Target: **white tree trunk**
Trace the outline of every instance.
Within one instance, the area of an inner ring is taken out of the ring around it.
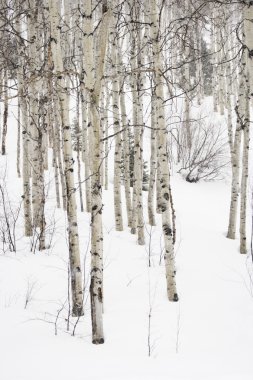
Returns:
[[[151,28],[151,32],[153,51],[153,57],[155,73],[154,78],[157,107],[158,129],[158,158],[160,167],[161,179],[160,177],[161,187],[161,199],[162,221],[165,249],[165,262],[167,286],[167,293],[170,301],[178,301],[178,292],[177,294],[175,275],[176,277],[172,227],[171,225],[170,200],[170,187],[169,164],[166,150],[167,140],[164,105],[163,72],[161,60],[161,48],[157,36],[159,32],[159,23],[158,12],[155,0],[150,0],[152,20]]]
[[[252,37],[253,29],[253,3],[249,0],[243,10],[243,18],[244,34],[246,49],[245,56],[246,65],[244,69],[245,73],[245,112],[243,130],[243,153],[242,162],[241,185],[241,193],[240,216],[240,253],[245,254],[247,253],[247,239],[246,228],[247,206],[247,198],[249,163],[249,154],[250,132],[250,100],[252,99],[253,83],[253,35]]]
[[[90,163],[89,151],[88,140],[88,128],[87,107],[87,101],[85,98],[85,93],[83,89],[81,89],[81,101],[82,123],[82,156],[84,164],[85,170],[85,192],[86,206],[86,210],[87,212],[91,212],[91,194]]]
[[[51,38],[53,59],[56,78],[56,82],[60,105],[63,140],[64,169],[66,182],[67,206],[68,228],[69,247],[70,267],[71,280],[72,302],[72,312],[73,316],[79,316],[83,314],[83,298],[82,279],[80,258],[79,249],[79,244],[78,229],[76,207],[74,176],[74,165],[72,153],[72,146],[70,126],[69,115],[69,111],[67,97],[65,91],[65,86],[63,74],[63,62],[62,57],[60,36],[58,8],[58,1],[49,0],[49,6],[51,30]]]
[[[242,58],[242,66],[243,68],[240,74],[240,81],[238,93],[238,101],[235,109],[237,116],[237,121],[235,135],[233,141],[233,148],[231,152],[232,176],[231,193],[231,197],[229,219],[229,223],[228,228],[227,237],[231,239],[235,239],[236,231],[237,216],[240,182],[240,178],[239,180],[240,172],[241,144],[242,128],[243,130],[246,106],[245,83],[245,53],[243,53]]]
[[[30,136],[27,105],[25,85],[23,73],[23,69],[24,63],[23,58],[26,53],[26,48],[24,43],[19,43],[19,40],[17,36],[17,43],[18,53],[20,57],[20,64],[17,71],[18,87],[19,100],[21,109],[22,140],[22,167],[23,189],[23,196],[24,222],[25,236],[32,236],[32,221],[31,200],[30,177],[30,154],[29,156],[30,148]],[[16,25],[17,35],[21,35],[21,20],[17,16],[16,21]],[[19,11],[20,2],[17,5]]]
[[[115,226],[117,231],[123,231],[122,205],[121,196],[121,176],[122,154],[122,144],[120,120],[119,105],[119,93],[118,82],[119,80],[117,70],[118,70],[117,61],[117,50],[116,41],[117,37],[115,29],[116,27],[116,22],[114,22],[113,28],[113,32],[111,33],[112,41],[111,55],[112,63],[112,73],[113,77],[112,84],[112,100],[113,116],[113,120],[115,139],[114,162],[114,204],[115,222]]]
[[[250,136],[249,131],[250,131],[249,127],[250,123],[250,112],[249,105],[250,101],[249,92],[249,85],[247,90],[246,95],[249,99],[246,99],[246,103],[245,116],[243,132],[243,153],[242,162],[241,185],[241,192],[240,215],[240,254],[247,254],[247,236],[246,232],[247,202],[248,177],[249,161],[249,146]]]
[[[85,82],[85,86],[88,92],[90,105],[92,147],[91,153],[92,157],[92,164],[91,168],[92,172],[91,211],[91,277],[90,290],[91,308],[92,330],[92,343],[97,344],[104,343],[103,322],[102,318],[103,306],[103,242],[102,219],[102,188],[100,171],[101,165],[101,131],[99,109],[103,75],[104,71],[104,62],[106,53],[109,24],[111,17],[111,13],[107,6],[107,1],[103,0],[102,9],[102,17],[97,38],[97,45],[98,49],[96,59],[94,58],[93,41],[93,17],[91,0],[86,0],[84,6],[84,30],[85,36],[83,40],[83,49],[86,53],[84,56],[84,67],[86,75]]]
[[[106,87],[105,92],[106,104],[105,102],[104,121],[105,125],[104,126],[104,130],[105,130],[104,134],[105,140],[104,147],[105,151],[104,166],[104,186],[105,190],[108,190],[108,162],[109,148],[108,133],[109,125],[108,114],[108,110],[110,102],[110,95],[108,87]]]
[[[4,155],[6,154],[6,141],[7,133],[8,115],[8,75],[8,71],[6,68],[4,71],[4,77],[3,81],[4,87],[4,104],[3,121],[2,126],[3,124],[2,131],[2,137],[1,150],[1,154]]]
[[[245,3],[246,3],[243,11],[244,27],[245,38],[246,52],[246,57],[249,75],[250,91],[251,95],[253,92],[253,4],[251,0],[246,0]]]
[[[155,218],[154,197],[155,183],[156,179],[157,163],[157,121],[156,109],[155,94],[152,94],[151,99],[151,137],[150,135],[151,143],[150,168],[149,184],[148,195],[148,209],[149,223],[152,227],[156,225]]]
[[[128,227],[131,227],[132,213],[132,205],[130,185],[130,161],[129,138],[129,122],[127,116],[125,97],[124,86],[124,82],[121,76],[120,81],[120,102],[121,116],[123,131],[123,154],[124,170],[124,183],[125,195],[127,215],[128,223]],[[121,53],[119,50],[119,63],[122,68],[122,60]]]
[[[143,147],[143,94],[143,89],[144,81],[143,74],[137,68],[141,69],[142,62],[141,41],[140,31],[138,29],[135,34],[133,30],[131,30],[131,41],[132,45],[131,54],[131,71],[132,69],[131,81],[133,104],[133,114],[134,136],[134,177],[133,190],[132,213],[132,227],[131,232],[135,233],[137,228],[138,239],[137,239],[139,245],[145,245],[143,205],[142,187],[143,181],[143,153],[142,155]],[[139,4],[134,7],[135,11],[135,17],[140,21],[140,13]]]

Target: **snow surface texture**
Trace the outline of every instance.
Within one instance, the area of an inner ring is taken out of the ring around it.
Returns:
[[[68,316],[68,253],[65,226],[65,217],[63,212],[55,209],[51,183],[48,178],[49,193],[47,211],[47,227],[53,231],[53,245],[46,252],[33,254],[29,250],[30,240],[18,240],[18,253],[0,254],[0,380],[86,380],[90,379],[113,380],[153,380],[157,379],[182,380],[253,380],[253,283],[251,258],[238,253],[238,242],[225,239],[228,217],[230,187],[228,181],[190,184],[174,174],[172,181],[172,186],[177,217],[177,241],[176,246],[177,278],[180,302],[170,304],[167,299],[164,266],[160,264],[162,241],[160,220],[156,227],[146,226],[146,247],[137,246],[135,237],[127,229],[123,232],[115,232],[113,217],[113,198],[112,187],[104,195],[104,229],[105,239],[104,254],[105,258],[104,283],[105,304],[104,315],[105,345],[95,346],[91,344],[90,314],[87,288],[85,296],[85,316],[78,321]],[[16,150],[15,145],[16,123],[11,119],[8,136],[7,157],[0,157],[1,171],[5,170],[7,161],[7,174],[6,179],[11,199],[18,204],[22,193],[22,182],[15,175]],[[79,213],[79,219],[82,260],[89,262],[89,215]],[[22,236],[22,213],[18,231],[18,236]],[[87,270],[84,283],[89,282]],[[150,254],[151,267],[147,266]],[[148,342],[150,342],[150,358]]]

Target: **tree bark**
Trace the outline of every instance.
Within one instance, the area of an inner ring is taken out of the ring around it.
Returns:
[[[175,302],[179,300],[176,285],[176,276],[174,252],[173,239],[173,233],[171,224],[170,199],[170,181],[168,157],[166,152],[167,140],[167,136],[164,105],[163,72],[161,60],[161,47],[159,43],[159,18],[155,0],[150,0],[152,21],[151,28],[151,33],[153,52],[153,58],[155,73],[154,77],[156,101],[157,105],[158,133],[158,158],[160,167],[161,199],[160,207],[162,212],[162,223],[165,248],[165,262],[167,286],[167,292],[169,300]]]
[[[94,55],[93,44],[94,35],[93,28],[93,17],[91,0],[87,0],[84,4],[84,12],[85,16],[84,27],[85,36],[83,40],[83,49],[86,53],[84,56],[84,66],[86,74],[85,83],[89,98],[90,104],[92,147],[91,153],[92,157],[92,163],[91,214],[91,276],[90,291],[91,309],[92,331],[92,343],[97,344],[104,344],[103,322],[102,318],[103,308],[103,241],[102,218],[102,187],[100,171],[101,165],[101,131],[99,109],[105,58],[106,53],[109,24],[111,17],[111,13],[107,6],[107,1],[103,0],[102,9],[102,15],[97,38],[97,45],[98,49],[96,58]]]
[[[59,98],[63,138],[64,169],[66,184],[67,206],[68,228],[69,250],[71,282],[72,300],[72,316],[78,316],[83,315],[83,294],[81,268],[79,249],[79,243],[76,204],[74,178],[74,162],[72,154],[72,145],[69,115],[69,108],[67,98],[65,91],[65,86],[63,74],[63,64],[61,48],[61,44],[59,24],[58,5],[58,1],[49,0],[49,6],[51,30],[51,34],[52,52],[56,78],[56,86]]]

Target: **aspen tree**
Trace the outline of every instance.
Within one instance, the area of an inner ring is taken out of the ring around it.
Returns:
[[[17,174],[20,179],[21,175],[20,163],[21,149],[21,110],[20,101],[18,98],[18,111],[17,122],[18,126],[17,135],[17,157],[16,162]]]
[[[60,110],[59,109],[59,103],[57,95],[55,91],[54,90],[53,97],[53,102],[54,110],[53,119],[53,123],[55,142],[55,147],[56,157],[59,169],[60,178],[62,194],[62,198],[63,210],[66,211],[67,209],[67,193],[66,178],[64,172],[64,168],[63,139],[63,135],[61,125],[61,119],[62,119]]]
[[[29,65],[30,71],[29,96],[29,114],[31,137],[32,142],[31,147],[31,157],[32,163],[31,167],[32,171],[32,195],[33,217],[33,227],[39,238],[39,250],[45,250],[45,197],[43,147],[42,142],[45,131],[44,116],[44,98],[42,82],[42,76],[41,72],[44,59],[43,52],[41,55],[41,29],[39,26],[41,22],[41,14],[42,10],[39,3],[35,0],[32,0],[30,12],[28,19],[28,38],[30,42],[29,49]]]
[[[61,206],[60,195],[59,176],[59,170],[57,158],[56,152],[55,137],[54,128],[52,128],[53,140],[53,154],[52,165],[54,168],[55,189],[56,193],[56,202],[57,208],[60,208]]]
[[[102,186],[104,186],[104,179],[105,175],[104,170],[105,165],[104,161],[105,157],[105,142],[104,144],[105,138],[105,93],[105,82],[103,79],[102,93],[101,91],[100,102],[100,114],[101,134],[101,142],[100,146],[101,150],[100,157],[101,155],[101,170],[100,168],[101,182]]]
[[[183,85],[183,89],[185,93],[184,98],[184,106],[183,121],[184,133],[186,137],[186,147],[190,155],[190,152],[192,144],[191,132],[190,123],[190,92],[189,94],[190,88],[190,67],[188,61],[190,61],[190,48],[188,39],[187,39],[185,35],[183,49],[184,62],[183,71],[183,79],[182,77]],[[185,0],[185,11],[187,15],[191,10],[188,0]]]
[[[228,44],[228,48],[226,56],[226,62],[227,60],[226,67],[226,79],[227,83],[226,88],[227,89],[226,94],[227,113],[228,119],[227,123],[228,127],[228,141],[230,150],[230,154],[232,158],[233,146],[233,132],[232,111],[232,98],[231,100],[232,92],[232,69],[230,59],[231,61],[231,51],[230,53],[231,47],[231,39],[229,39]],[[230,35],[231,31],[229,27],[227,30],[226,28],[226,34]]]
[[[234,64],[235,58],[233,58],[234,54],[234,43],[232,26],[230,22],[227,22],[224,26],[224,32],[225,36],[229,36],[226,46],[224,46],[224,53],[225,65],[226,87],[225,85],[226,91],[226,98],[227,114],[228,136],[228,140],[230,152],[230,156],[232,157],[233,153],[234,135],[233,120],[234,96],[235,98],[237,96],[238,88],[237,77],[236,73],[234,69]],[[230,8],[225,10],[225,20],[228,21],[230,18],[230,14],[231,10]]]
[[[132,27],[131,34],[131,42],[132,46],[131,51],[131,68],[132,72],[131,79],[132,96],[133,104],[133,114],[134,136],[134,178],[133,189],[132,212],[132,225],[131,232],[135,233],[137,228],[137,234],[138,236],[137,241],[139,245],[145,245],[144,228],[143,205],[142,187],[143,159],[142,150],[143,152],[143,88],[144,82],[143,73],[141,73],[142,61],[141,43],[140,28],[138,22],[134,30]],[[133,9],[136,20],[140,20],[140,5],[135,3]]]
[[[85,176],[85,190],[86,210],[87,212],[91,212],[91,190],[90,169],[90,159],[88,141],[88,125],[87,104],[87,100],[85,94],[85,92],[83,88],[81,88],[81,102],[82,124],[82,156],[84,164]]]
[[[214,9],[212,11],[212,17],[213,21],[211,27],[211,37],[212,57],[212,63],[213,69],[212,82],[212,86],[213,102],[214,112],[218,112],[218,104],[219,100],[218,93],[218,75],[217,70],[218,72],[217,55],[217,33],[216,20],[216,16],[217,12],[215,7],[214,5]]]
[[[246,57],[248,70],[249,74],[250,92],[250,96],[252,97],[253,89],[253,4],[252,0],[246,0],[245,5],[243,10],[244,24],[245,41],[246,49]]]
[[[87,71],[87,69],[90,74],[91,67],[90,63],[90,55],[93,54],[93,47],[89,47],[88,52],[88,56],[86,57],[87,53],[85,49],[86,40],[88,39],[87,43],[90,44],[90,39],[93,39],[93,34],[88,37],[87,34],[92,32],[92,28],[90,28],[90,21],[87,20],[87,17],[83,17],[82,29],[83,29],[84,36],[81,47],[82,51],[83,58],[80,63],[81,67],[82,76],[81,77],[81,102],[82,124],[82,156],[84,164],[85,180],[85,191],[86,211],[91,213],[91,164],[92,166],[91,158],[91,154],[92,150],[91,141],[89,141],[89,124],[90,120],[89,111],[90,107],[89,102],[87,91],[84,86],[84,82],[87,78],[89,74],[88,74],[85,79],[84,75]],[[84,14],[86,11],[86,9],[81,0],[81,4]]]
[[[240,253],[244,254],[247,253],[247,237],[246,232],[247,198],[248,179],[249,163],[249,153],[250,131],[250,99],[252,98],[253,86],[253,78],[252,80],[253,72],[252,73],[253,65],[253,36],[252,38],[253,28],[252,24],[253,22],[253,4],[250,0],[246,5],[243,10],[243,35],[246,47],[244,47],[245,51],[245,95],[246,99],[245,112],[243,130],[243,151],[242,162],[241,185],[241,193],[240,216]]]
[[[248,177],[249,161],[249,126],[250,120],[249,99],[249,85],[246,91],[248,98],[246,101],[245,116],[243,130],[243,141],[242,164],[241,182],[240,217],[240,254],[247,254],[247,245],[246,222],[247,200]]]
[[[148,211],[149,223],[152,227],[156,225],[155,219],[154,200],[154,194],[156,177],[157,163],[157,121],[156,108],[155,95],[152,89],[151,102],[151,134],[150,138],[151,144],[150,167],[149,185],[148,194]]]
[[[1,150],[1,154],[4,155],[6,154],[6,140],[7,132],[8,114],[8,71],[6,68],[4,71],[3,87],[4,89],[4,104],[3,121],[2,126],[3,124],[2,131],[2,137]]]
[[[73,316],[79,316],[83,314],[83,297],[82,282],[81,267],[79,249],[79,243],[77,217],[74,178],[74,163],[72,153],[72,146],[70,125],[69,116],[69,108],[68,101],[65,90],[65,85],[63,69],[63,63],[61,47],[60,29],[59,28],[58,1],[49,0],[49,6],[51,33],[52,54],[56,79],[56,87],[59,98],[63,139],[64,172],[66,183],[67,206],[68,228],[69,250],[71,283],[72,301],[72,312]]]
[[[81,146],[80,137],[81,133],[80,126],[80,104],[79,106],[80,100],[79,91],[77,91],[76,96],[76,136],[77,142],[76,140],[77,148],[77,155],[78,175],[78,186],[79,190],[80,208],[82,213],[84,211],[83,198],[82,186],[81,169],[81,160],[80,156],[81,150],[80,144]],[[77,85],[76,85],[77,87],[79,86]]]
[[[197,89],[197,99],[198,105],[201,105],[201,103],[204,97],[204,90],[203,75],[203,71],[202,58],[201,60],[202,54],[202,42],[201,37],[202,39],[202,34],[201,21],[197,19],[196,24],[196,36],[195,34],[197,52],[198,56],[196,61],[197,81],[198,84]]]
[[[157,117],[155,96],[153,79],[151,74],[150,78],[151,96],[151,113],[150,120],[151,124],[150,141],[150,169],[149,173],[148,196],[148,215],[149,223],[152,227],[156,225],[155,216],[155,191],[157,168]],[[151,21],[150,8],[150,2],[148,1],[146,6],[145,19],[146,24],[144,36],[143,38],[145,42],[145,57],[148,63],[152,62],[152,49],[150,49],[150,25]],[[160,190],[157,185],[157,190],[159,194],[157,197],[158,199],[160,195]],[[157,204],[160,204],[159,198]]]
[[[104,72],[104,64],[106,53],[109,25],[111,18],[111,12],[107,5],[107,1],[103,0],[102,5],[102,16],[98,32],[96,45],[98,49],[96,57],[94,54],[93,46],[94,40],[93,21],[93,17],[91,0],[84,2],[83,6],[84,12],[84,30],[83,49],[86,53],[84,56],[84,66],[86,74],[85,81],[85,88],[87,89],[90,106],[89,110],[90,112],[91,124],[92,148],[91,152],[92,156],[92,167],[91,214],[91,277],[90,290],[91,308],[92,330],[92,341],[95,345],[104,343],[103,323],[102,317],[103,307],[103,242],[102,219],[102,188],[100,171],[101,165],[101,131],[99,109],[102,86],[102,80]]]
[[[217,41],[218,55],[218,85],[219,91],[218,95],[219,99],[220,114],[224,116],[225,106],[226,106],[225,101],[226,100],[225,93],[225,66],[223,62],[224,60],[224,19],[222,10],[220,9],[218,13],[219,27],[219,29]]]
[[[170,203],[170,179],[168,158],[166,150],[167,140],[167,134],[165,120],[165,113],[163,101],[164,100],[163,77],[163,72],[161,58],[161,46],[159,38],[159,18],[155,0],[150,0],[151,15],[152,19],[151,30],[151,38],[153,50],[153,59],[155,74],[154,73],[155,92],[157,107],[158,131],[157,137],[158,141],[158,157],[160,168],[161,198],[162,223],[165,248],[165,262],[167,286],[167,293],[170,301],[178,301],[178,296],[177,292],[175,274],[176,276],[175,263],[171,220]]]
[[[24,59],[26,52],[26,47],[22,38],[21,29],[22,31],[21,21],[19,17],[16,17],[16,22],[17,38],[16,36],[17,44],[17,48],[19,56],[20,63],[17,72],[18,86],[18,90],[21,112],[22,134],[22,168],[23,190],[23,196],[24,222],[25,236],[32,236],[32,221],[31,198],[30,173],[30,134],[28,116],[28,110],[26,92],[26,87],[24,79],[24,67],[25,63]],[[17,4],[17,9],[19,13],[21,9],[21,4],[19,0]]]
[[[51,46],[51,42],[49,42],[48,51],[47,67],[49,72],[48,76],[47,87],[48,96],[50,100],[48,107],[48,118],[49,130],[51,139],[50,143],[53,150],[52,165],[54,169],[55,188],[56,194],[56,200],[57,208],[61,208],[60,193],[60,186],[59,175],[61,176],[62,186],[62,193],[64,193],[66,188],[63,173],[62,167],[62,163],[59,142],[58,144],[56,129],[58,132],[58,121],[56,113],[54,107],[55,106],[54,101],[53,78],[53,71]],[[65,193],[63,195],[63,199],[66,199]],[[63,203],[63,207],[65,208]]]
[[[107,85],[105,88],[105,96],[106,100],[104,114],[104,139],[105,137],[104,152],[105,155],[104,160],[104,186],[105,190],[108,190],[108,161],[109,149],[108,134],[109,124],[108,115],[108,111],[110,100],[110,93]]]
[[[246,74],[245,49],[242,53],[241,63],[242,61],[240,76],[240,80],[238,94],[238,99],[237,104],[235,108],[237,119],[236,125],[236,129],[233,142],[233,148],[231,152],[232,175],[231,192],[231,197],[229,219],[229,224],[228,228],[227,237],[231,239],[235,239],[236,231],[237,214],[239,194],[240,180],[239,178],[240,174],[241,143],[242,135],[242,131],[244,127],[247,96],[245,96],[246,84]]]
[[[114,162],[114,202],[115,224],[117,231],[123,231],[122,205],[121,196],[121,171],[122,149],[122,141],[120,129],[121,129],[120,124],[119,101],[118,75],[117,54],[117,37],[116,33],[117,21],[115,17],[113,25],[113,31],[111,34],[111,40],[112,38],[111,47],[112,71],[113,80],[112,78],[112,98],[113,116],[113,120],[115,139]]]
[[[125,98],[125,86],[124,79],[121,74],[119,79],[120,95],[120,103],[121,117],[123,129],[123,156],[124,168],[123,166],[124,174],[124,183],[125,195],[127,215],[128,223],[128,227],[131,227],[132,219],[132,203],[130,185],[130,163],[129,134],[129,121],[127,117],[126,103]],[[118,55],[119,67],[123,67],[123,62],[121,50],[118,45]]]

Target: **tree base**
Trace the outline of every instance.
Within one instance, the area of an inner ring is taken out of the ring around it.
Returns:
[[[138,245],[143,245],[141,246],[145,245],[145,240],[143,239],[138,239]]]
[[[171,297],[172,296],[167,297],[169,298],[169,301],[174,302],[178,302],[179,300],[178,294],[177,293],[173,293],[175,294]]]
[[[84,315],[84,312],[83,307],[78,306],[74,306],[72,310],[72,317],[80,317]]]
[[[104,344],[104,338],[94,338],[93,340],[92,338],[92,343],[97,345],[100,344]]]
[[[229,240],[230,239],[235,240],[235,234],[230,232],[228,232],[226,236]]]

